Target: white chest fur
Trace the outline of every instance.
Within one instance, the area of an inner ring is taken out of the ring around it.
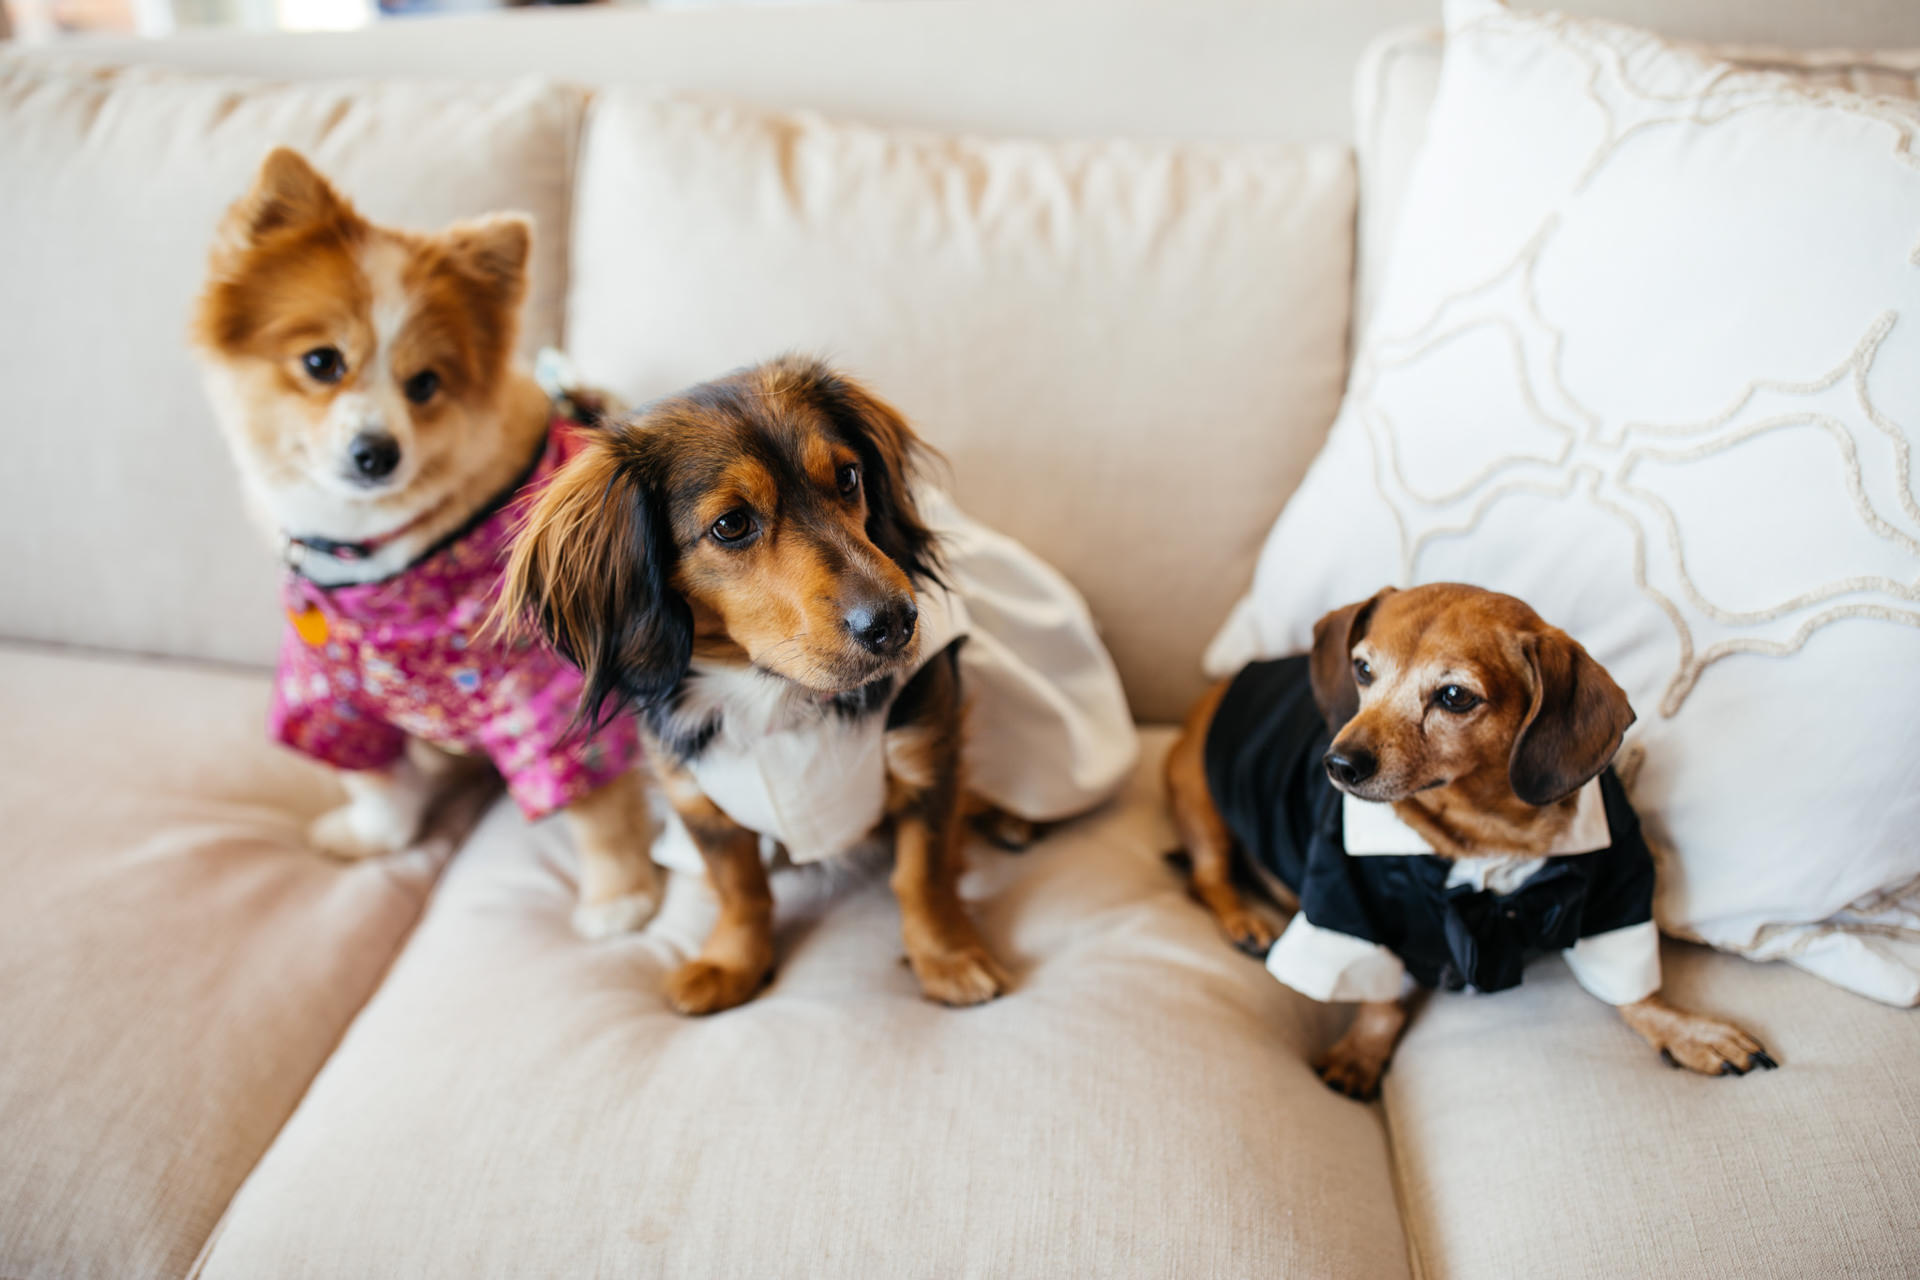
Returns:
[[[855,717],[839,713],[814,694],[754,668],[732,667],[698,671],[676,713],[681,719],[719,718],[719,733],[686,765],[704,794],[737,823],[783,845],[795,863],[816,862],[845,853],[875,829],[884,817],[887,789],[885,758],[886,706]],[[924,663],[966,633],[965,607],[947,592],[934,588],[920,592],[920,653]],[[669,822],[655,846],[654,860],[678,869],[699,869],[700,858],[682,824]]]

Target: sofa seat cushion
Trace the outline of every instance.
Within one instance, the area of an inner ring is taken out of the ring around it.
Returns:
[[[1784,964],[1761,964],[1673,942],[1664,953],[1665,993],[1675,1004],[1729,1018],[1755,1033],[1781,1067],[1741,1078],[1704,1078],[1670,1069],[1606,1007],[1585,994],[1557,958],[1535,963],[1521,988],[1493,996],[1439,995],[1416,1014],[1385,1083],[1386,1108],[1408,1225],[1422,1273],[1433,1280],[1462,1276],[1909,1276],[1920,1274],[1920,1234],[1913,1229],[1920,1153],[1920,1017],[1845,993]]]
[[[0,815],[0,1044],[0,1276],[183,1276],[233,1193],[294,1106],[413,924],[445,848],[349,867],[304,848],[302,824],[336,797],[324,772],[268,745],[263,727],[270,686],[264,677],[0,648]]]
[[[1225,943],[1158,856],[1173,840],[1162,815],[1158,765],[1169,735],[1153,732],[1128,790],[1102,812],[1058,831],[1022,857],[977,851],[965,886],[988,939],[1017,975],[1013,993],[985,1007],[957,1012],[922,1002],[901,959],[896,908],[874,874],[778,875],[779,969],[772,986],[745,1008],[697,1021],[670,1014],[660,997],[663,972],[699,936],[706,904],[696,881],[676,880],[660,920],[639,937],[587,945],[568,931],[573,863],[558,823],[532,827],[501,805],[450,866],[416,935],[241,1194],[208,1255],[205,1277],[461,1277],[547,1275],[1405,1275],[1407,1262],[1378,1114],[1327,1093],[1304,1062],[1339,1015],[1289,993]]]

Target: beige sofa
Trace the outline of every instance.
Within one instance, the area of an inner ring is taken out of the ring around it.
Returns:
[[[1166,867],[1157,767],[1170,733],[1154,726],[1125,793],[1019,858],[981,851],[966,888],[1018,988],[993,1006],[959,1013],[921,1003],[898,957],[895,908],[871,869],[782,879],[778,980],[749,1008],[700,1022],[666,1012],[659,978],[699,929],[699,886],[682,883],[645,935],[588,945],[568,930],[572,861],[561,832],[470,796],[418,850],[366,866],[324,862],[299,837],[333,784],[263,738],[277,619],[272,553],[248,528],[182,346],[183,317],[211,221],[271,140],[306,146],[378,217],[426,224],[493,206],[533,211],[541,236],[527,347],[560,341],[636,395],[794,344],[825,347],[876,379],[950,456],[960,500],[1061,564],[1093,599],[1143,724],[1168,723],[1199,686],[1198,656],[1336,409],[1350,322],[1378,265],[1440,53],[1425,2],[927,3],[682,13],[562,13],[398,24],[348,36],[183,39],[0,55],[0,637],[0,1277],[411,1277],[681,1275],[1914,1276],[1920,1259],[1920,1022],[1788,970],[1671,946],[1671,993],[1754,1027],[1783,1069],[1738,1081],[1670,1073],[1551,960],[1507,995],[1432,999],[1415,1020],[1377,1107],[1329,1094],[1305,1065],[1343,1015],[1293,995],[1224,944]],[[1920,12],[1907,2],[1583,4],[1695,39],[1782,45],[1920,46]],[[699,91],[876,126],[1133,144],[998,143],[655,103],[657,88]],[[127,62],[174,68],[96,75],[85,67]],[[962,222],[969,253],[941,256]]]

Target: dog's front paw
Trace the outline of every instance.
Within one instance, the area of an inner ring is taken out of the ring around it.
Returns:
[[[1371,1101],[1378,1095],[1380,1081],[1390,1060],[1369,1047],[1355,1045],[1343,1038],[1312,1064],[1319,1078],[1331,1089],[1355,1100]]]
[[[981,944],[972,943],[941,949],[923,949],[909,954],[909,962],[926,999],[953,1006],[972,1006],[992,1000],[1011,985],[1005,973]]]
[[[1670,1066],[1712,1076],[1743,1075],[1754,1069],[1774,1069],[1777,1064],[1756,1039],[1732,1024],[1702,1015],[1685,1015],[1654,1041],[1664,1061]]]
[[[577,904],[572,914],[572,925],[580,937],[590,940],[599,940],[638,930],[652,918],[660,904],[659,894],[652,889],[634,891],[598,902]]]
[[[322,853],[338,859],[356,861],[397,852],[405,845],[405,839],[387,831],[376,830],[363,809],[353,804],[348,804],[325,813],[311,823],[307,832],[309,842]]]
[[[722,965],[709,960],[695,958],[683,965],[667,979],[665,991],[667,1001],[679,1013],[696,1016],[719,1012],[744,1004],[754,996],[765,981],[766,973]]]

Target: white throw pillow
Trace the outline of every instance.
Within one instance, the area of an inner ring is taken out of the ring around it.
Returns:
[[[1253,589],[1209,650],[1209,671],[1304,647],[1318,615],[1386,584],[1461,579],[1517,594],[1576,635],[1629,691],[1640,716],[1625,749],[1636,804],[1665,856],[1658,913],[1666,929],[1760,958],[1787,958],[1838,983],[1892,1003],[1920,1003],[1920,515],[1910,454],[1920,411],[1920,117],[1915,104],[1733,67],[1618,25],[1509,10],[1491,0],[1453,0],[1439,94],[1339,423],[1263,550]]]
[[[1099,620],[1140,720],[1176,720],[1201,690],[1198,662],[1213,626],[1248,579],[1266,531],[1326,436],[1345,382],[1353,220],[1352,168],[1344,146],[999,140],[935,134],[613,89],[593,101],[582,150],[567,331],[570,350],[586,378],[642,400],[792,348],[833,358],[894,403],[953,464],[948,488],[968,514],[1022,542],[1072,579]]]

